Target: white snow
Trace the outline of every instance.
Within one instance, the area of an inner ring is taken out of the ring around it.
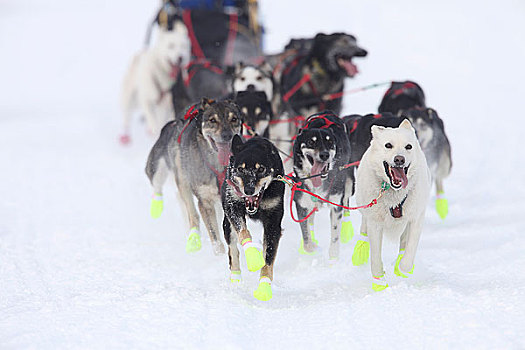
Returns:
[[[330,268],[327,262],[328,210],[318,214],[317,235],[325,251],[315,258],[298,255],[299,227],[286,213],[275,269],[274,298],[262,303],[251,297],[259,276],[244,269],[242,285],[230,286],[227,256],[215,257],[205,234],[201,252],[189,256],[184,250],[186,225],[176,198],[173,180],[166,186],[165,211],[158,221],[148,217],[151,189],[143,170],[152,141],[136,120],[131,148],[123,148],[116,142],[122,124],[118,106],[119,85],[131,55],[142,46],[146,27],[159,1],[65,1],[2,1],[0,5],[0,182],[0,348],[225,348],[229,349],[310,348],[525,348],[525,192],[523,182],[525,171],[521,134],[525,51],[525,5],[519,0],[488,1],[291,1],[261,0],[268,51],[277,51],[292,37],[310,36],[321,30],[352,32],[369,52],[367,59],[356,60],[361,73],[347,84],[348,88],[397,79],[414,79],[424,87],[428,102],[444,120],[453,150],[454,170],[445,184],[451,215],[442,223],[429,203],[413,278],[399,281],[392,272],[397,246],[388,242],[382,252],[390,288],[382,293],[371,292],[369,265],[357,268],[351,265],[352,243],[342,247],[340,263]],[[345,113],[367,113],[375,111],[385,89],[380,88],[346,97]],[[358,231],[360,214],[353,214],[354,228]],[[260,236],[261,226],[252,225],[254,235]]]

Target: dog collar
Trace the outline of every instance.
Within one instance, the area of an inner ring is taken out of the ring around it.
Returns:
[[[403,215],[403,205],[405,202],[407,198],[407,195],[405,195],[404,199],[396,206],[390,208],[390,212],[393,218],[401,218]]]

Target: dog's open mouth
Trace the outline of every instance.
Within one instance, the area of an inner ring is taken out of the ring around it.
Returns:
[[[395,189],[405,188],[408,184],[407,173],[408,173],[409,165],[405,167],[393,167],[389,165],[385,160],[383,163],[385,170],[386,174],[390,180],[391,187]]]
[[[216,142],[213,138],[209,136],[210,144],[211,144],[213,149],[218,153],[218,159],[221,166],[225,166],[228,165],[229,161],[230,153],[230,143],[226,142]]]
[[[329,162],[320,162],[316,160],[311,156],[307,155],[308,160],[312,166],[310,173],[310,176],[315,176],[311,178],[310,179],[314,187],[320,187],[322,184],[322,179],[324,179],[328,176],[329,168]]]
[[[249,215],[253,215],[257,212],[259,208],[260,200],[261,199],[263,194],[263,190],[261,190],[257,195],[244,197],[245,203],[245,208],[246,210]]]
[[[337,63],[341,69],[343,69],[349,77],[353,77],[359,72],[357,67],[356,65],[352,63],[352,57],[344,55],[337,55],[336,58]]]

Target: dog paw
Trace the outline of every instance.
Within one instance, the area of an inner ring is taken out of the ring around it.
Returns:
[[[445,219],[448,214],[448,200],[445,198],[440,198],[438,197],[435,201],[435,205],[436,211],[440,217],[441,219]]]
[[[383,272],[383,275],[378,277],[374,276],[372,276],[372,289],[377,292],[385,290],[387,287],[388,289],[388,285]]]
[[[401,250],[396,260],[394,271],[395,274],[400,277],[407,278],[410,276],[407,276],[413,274],[414,268],[414,266],[412,266],[412,269],[408,272],[403,272],[400,268],[400,263],[404,255],[404,250]]]
[[[249,271],[254,272],[259,270],[265,265],[265,261],[261,251],[257,249],[251,240],[245,240],[242,245],[244,250],[247,266]]]
[[[364,264],[368,262],[370,251],[370,245],[368,239],[367,233],[362,233],[356,243],[352,256],[352,264],[355,266],[359,266]]]
[[[241,282],[242,278],[241,275],[241,271],[231,271],[230,278],[230,282],[234,283],[238,283]]]
[[[196,228],[192,228],[186,242],[186,248],[185,248],[187,253],[191,253],[196,252],[200,250],[202,245],[200,236]]]
[[[150,214],[152,218],[156,219],[160,217],[163,210],[163,199],[161,194],[154,194],[151,201],[150,210]]]
[[[119,138],[119,140],[120,144],[125,146],[130,144],[131,140],[130,136],[127,134],[122,134]]]
[[[302,240],[299,249],[299,253],[305,255],[314,255],[317,253],[319,246],[318,248],[318,244],[317,240],[312,240],[314,241],[310,241],[308,244],[304,245],[304,243]]]
[[[350,212],[346,210],[345,210],[343,214],[343,220],[341,224],[341,231],[340,233],[341,243],[349,243],[353,237],[354,235],[354,231],[352,223],[350,219]]]
[[[213,251],[216,256],[222,255],[225,254],[226,251],[224,246],[222,242],[217,242],[213,244]]]
[[[271,286],[271,280],[267,277],[262,277],[260,280],[258,288],[253,292],[254,297],[259,300],[262,301],[268,301],[273,298],[271,297],[273,296]]]

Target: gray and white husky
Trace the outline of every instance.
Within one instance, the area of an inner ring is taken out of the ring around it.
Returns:
[[[219,228],[217,217],[216,208],[220,206],[220,190],[223,185],[230,156],[232,139],[234,135],[241,133],[242,118],[238,106],[229,100],[217,102],[203,98],[200,104],[193,105],[186,113],[184,121],[180,119],[166,124],[151,151],[147,160],[146,173],[154,189],[154,195],[151,207],[151,214],[154,218],[159,217],[163,209],[162,194],[162,187],[170,173],[174,174],[181,202],[186,210],[190,228],[186,245],[186,252],[194,252],[201,249],[201,241],[199,228],[200,224],[199,215],[195,207],[193,196],[197,199],[199,210],[209,234],[215,254],[220,254],[225,252],[224,246],[219,237]]]
[[[180,21],[175,21],[172,30],[159,29],[155,43],[150,47],[135,55],[129,68],[126,73],[123,83],[121,97],[121,104],[124,120],[124,129],[120,140],[124,145],[130,141],[129,135],[131,118],[134,112],[140,111],[145,118],[148,131],[157,137],[164,123],[174,118],[174,112],[172,103],[171,90],[173,84],[179,77],[179,73],[185,74],[182,68],[186,66],[189,61],[191,53],[191,47],[186,26]]]
[[[386,189],[375,205],[368,208],[360,209],[362,216],[361,232],[365,238],[368,234],[369,244],[357,245],[353,255],[367,254],[370,248],[371,271],[373,278],[373,289],[377,291],[385,289],[388,285],[385,278],[381,256],[382,240],[384,235],[400,240],[399,252],[394,271],[397,276],[406,277],[412,273],[417,248],[423,225],[425,212],[431,185],[431,176],[424,153],[421,148],[413,128],[408,120],[404,120],[397,129],[373,125],[372,130],[372,140],[370,146],[364,154],[357,171],[356,180],[356,202],[358,206],[367,205],[378,196],[382,188]]]
[[[435,183],[436,195],[437,196],[435,206],[439,216],[443,219],[448,215],[448,203],[444,196],[443,180],[450,175],[452,166],[451,147],[447,136],[444,129],[444,123],[433,108],[412,108],[405,111],[401,110],[397,115],[407,117],[412,123],[416,131],[422,149],[425,154],[433,179]]]

